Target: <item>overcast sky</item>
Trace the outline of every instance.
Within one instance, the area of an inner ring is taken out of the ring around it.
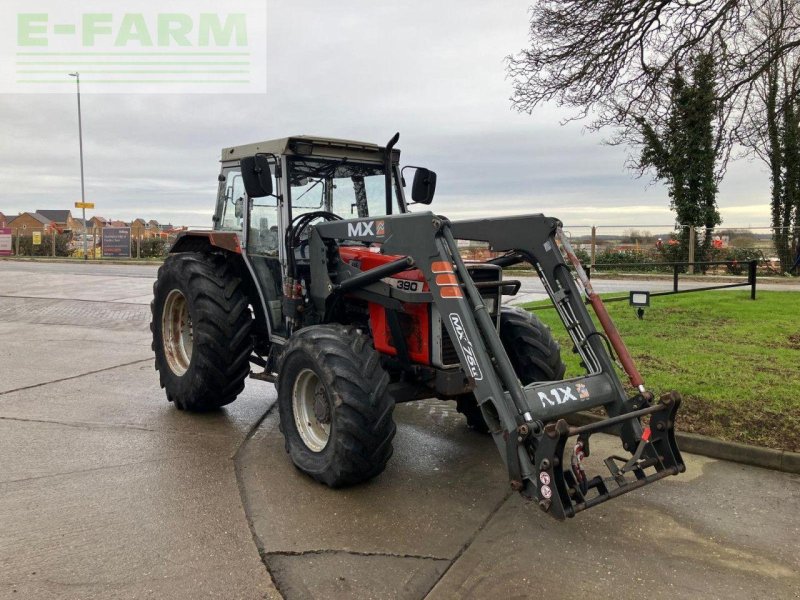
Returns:
[[[264,95],[84,95],[83,100],[87,197],[103,217],[129,220],[138,216],[189,225],[209,225],[215,195],[219,153],[221,147],[298,134],[313,134],[385,143],[396,130],[401,132],[402,163],[428,166],[439,173],[435,210],[452,218],[475,215],[544,212],[560,218],[568,225],[612,224],[648,226],[673,223],[664,186],[636,178],[625,169],[625,150],[602,145],[603,135],[583,133],[581,124],[558,125],[566,113],[553,106],[540,108],[532,115],[519,115],[510,108],[511,84],[505,77],[503,58],[526,45],[529,0],[435,2],[299,1],[268,2],[268,93]],[[76,106],[74,94],[21,95],[0,95],[0,211],[8,214],[37,209],[69,208],[80,196]],[[759,162],[733,162],[719,193],[719,203],[725,226],[768,226],[769,185],[765,170]]]

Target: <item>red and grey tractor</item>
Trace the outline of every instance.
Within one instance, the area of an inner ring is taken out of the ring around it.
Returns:
[[[393,412],[396,403],[434,398],[454,401],[470,427],[491,434],[507,468],[510,485],[558,520],[685,469],[674,438],[674,420],[681,398],[674,391],[658,399],[646,388],[624,344],[575,255],[558,219],[537,214],[453,221],[418,207],[431,204],[436,186],[436,173],[416,166],[409,201],[396,136],[385,147],[346,140],[301,136],[224,149],[212,229],[183,232],[173,245],[154,286],[152,331],[156,365],[168,400],[183,411],[210,411],[235,401],[249,375],[276,384],[281,430],[292,462],[311,477],[332,487],[356,484],[381,474],[391,456],[395,427]],[[567,379],[559,348],[548,328],[532,313],[502,304],[504,298],[518,293],[521,282],[504,278],[504,269],[526,262],[539,275],[586,373]],[[606,474],[589,477],[583,464],[593,432],[616,432],[627,454],[605,458]],[[487,243],[494,257],[484,262],[465,261],[459,251],[458,239]],[[601,406],[608,417],[590,425],[570,426],[568,415]],[[617,358],[632,384],[628,393],[614,369]],[[593,307],[601,327],[596,328],[586,306]]]

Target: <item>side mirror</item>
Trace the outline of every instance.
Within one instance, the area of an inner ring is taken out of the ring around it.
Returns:
[[[273,191],[272,186],[272,180],[268,158],[264,155],[259,155],[243,158],[240,163],[243,182],[248,197],[257,198],[272,195]]]
[[[428,205],[432,202],[435,192],[437,177],[436,173],[424,168],[418,168],[415,173],[412,188],[412,200],[416,203]]]

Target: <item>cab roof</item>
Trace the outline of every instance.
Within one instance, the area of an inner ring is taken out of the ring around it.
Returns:
[[[382,161],[385,148],[372,143],[334,138],[304,135],[300,135],[233,147],[223,148],[221,156],[221,162],[238,161],[245,157],[252,156],[258,153],[285,155],[310,156],[326,158],[346,158],[374,161]],[[392,153],[394,162],[399,162],[400,150],[394,149]]]

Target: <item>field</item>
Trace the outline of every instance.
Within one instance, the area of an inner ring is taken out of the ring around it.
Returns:
[[[740,442],[800,452],[800,295],[794,292],[759,292],[757,301],[749,300],[749,291],[705,292],[652,298],[643,320],[639,320],[627,301],[608,303],[608,308],[650,389],[657,394],[672,389],[680,390],[684,399],[678,422],[678,429]],[[580,375],[583,370],[553,309],[534,312],[550,326],[561,344],[568,376]],[[550,303],[531,303],[528,308]]]

